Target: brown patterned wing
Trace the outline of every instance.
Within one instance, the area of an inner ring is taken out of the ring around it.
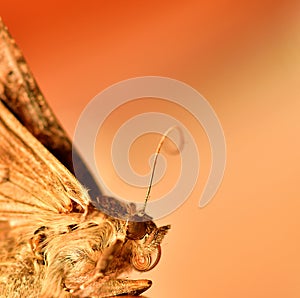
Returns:
[[[74,174],[74,164],[76,168],[77,179],[90,190],[90,194],[93,199],[101,196],[101,192],[85,164],[72,144],[66,133],[59,123],[48,105],[35,80],[20,50],[0,18],[0,99],[23,125],[63,164]],[[73,160],[72,159],[72,148],[73,150]]]
[[[83,212],[87,209],[90,199],[87,192],[70,172],[26,129],[2,103],[0,103],[0,220],[5,220],[16,223],[19,221],[22,222],[27,219],[31,220],[42,215],[60,214],[64,214],[72,212]]]

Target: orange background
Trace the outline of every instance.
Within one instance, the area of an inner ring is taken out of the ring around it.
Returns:
[[[299,173],[300,143],[299,139],[300,83],[300,1],[191,1],[187,2],[171,1],[84,1],[23,1],[1,0],[1,15],[23,51],[40,86],[53,109],[69,133],[73,134],[78,117],[89,100],[105,88],[118,81],[138,76],[153,75],[167,76],[187,83],[204,95],[216,112],[223,126],[227,143],[227,167],[221,187],[212,202],[202,210],[198,208],[198,196],[194,195],[180,208],[158,223],[172,225],[172,229],[163,244],[163,256],[160,263],[153,271],[140,275],[152,279],[154,284],[146,295],[150,297],[292,297],[300,297],[300,259],[299,220],[300,202]],[[207,173],[200,173],[201,179],[205,181]]]

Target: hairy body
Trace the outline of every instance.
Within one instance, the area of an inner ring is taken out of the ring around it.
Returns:
[[[0,248],[0,292],[3,297],[69,297],[73,296],[86,297],[103,297],[116,295],[122,292],[136,294],[149,287],[150,283],[145,280],[137,281],[121,280],[116,278],[121,275],[128,274],[133,270],[131,261],[132,253],[139,245],[134,241],[126,241],[124,230],[127,222],[110,220],[100,213],[94,215],[81,222],[80,216],[66,216],[62,219],[46,218],[35,221],[25,227],[21,227],[10,230]]]

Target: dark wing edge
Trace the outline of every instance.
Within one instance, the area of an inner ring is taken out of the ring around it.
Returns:
[[[68,137],[66,133],[59,123],[46,101],[37,84],[20,50],[11,36],[0,17],[0,99],[23,125],[63,164],[74,174],[74,166],[76,166],[76,178],[86,187],[90,190],[90,194],[93,199],[101,196],[101,192],[88,168]]]

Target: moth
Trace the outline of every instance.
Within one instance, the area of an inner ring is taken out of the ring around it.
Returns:
[[[150,216],[143,212],[137,212],[134,203],[126,204],[102,194],[79,154],[75,153],[76,164],[80,169],[81,176],[75,178],[72,157],[72,144],[46,102],[19,49],[0,19],[0,297],[108,297],[120,295],[139,295],[151,286],[151,280],[132,280],[125,278],[132,270],[147,271],[156,266],[161,256],[161,243],[170,226],[157,227]],[[109,208],[122,215],[122,219],[107,215],[105,210]]]

